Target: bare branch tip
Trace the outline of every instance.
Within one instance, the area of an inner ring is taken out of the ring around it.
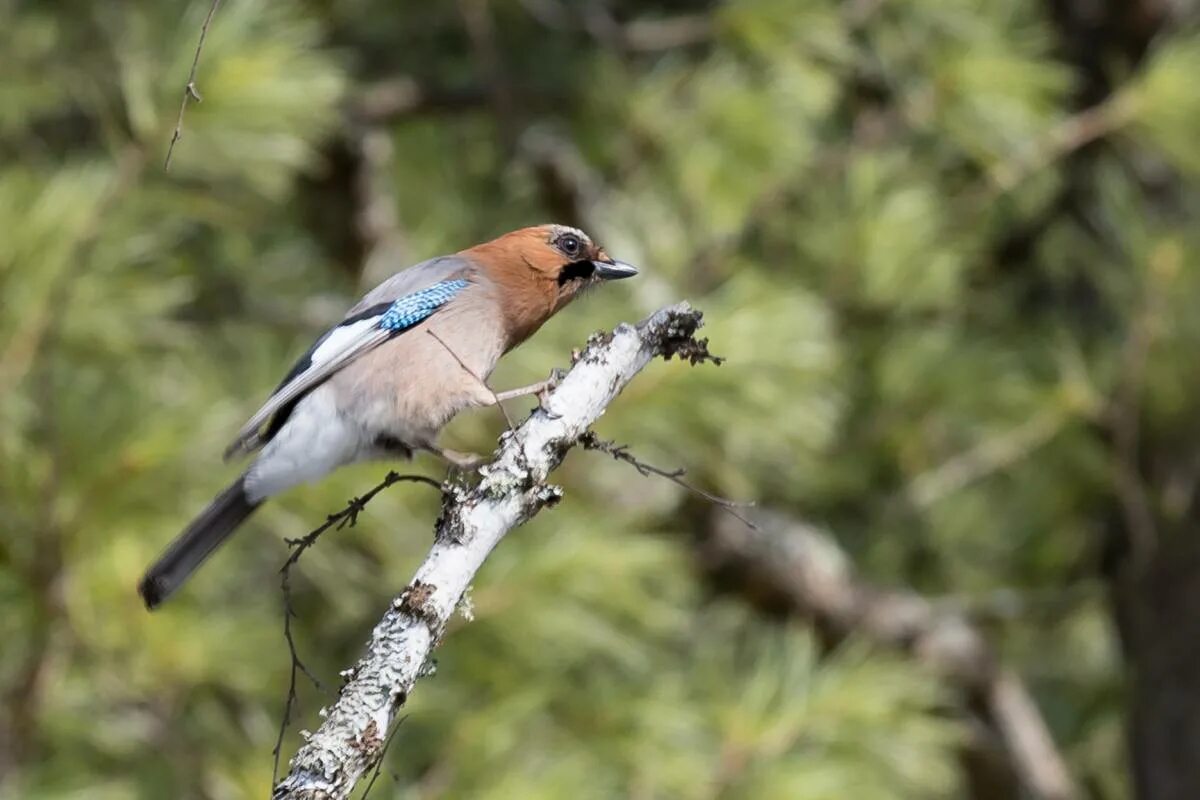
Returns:
[[[629,452],[629,446],[598,438],[593,431],[587,431],[578,440],[585,450],[593,450],[606,453],[616,460],[629,464],[640,474],[645,477],[656,476],[664,478],[693,494],[717,506],[731,515],[753,530],[759,530],[755,523],[736,510],[740,508],[753,507],[753,502],[736,501],[716,495],[682,479],[687,471],[683,468],[668,470],[651,465],[641,460]]]
[[[220,4],[220,0],[213,0],[202,26],[193,59],[188,78],[185,85],[178,115],[165,158],[163,167],[164,172],[169,171],[176,143],[182,138],[183,120],[189,100],[193,100],[198,103],[203,100],[196,86],[196,75],[201,54],[210,25]]]

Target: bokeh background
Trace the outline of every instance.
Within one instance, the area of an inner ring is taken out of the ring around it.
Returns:
[[[609,410],[596,431],[722,495],[756,502],[757,534],[685,491],[593,452],[574,451],[558,475],[567,499],[503,542],[473,587],[474,622],[455,624],[392,743],[373,794],[401,798],[1180,799],[1200,798],[1200,223],[1200,12],[1194,0],[456,0],[225,0],[213,20],[170,172],[162,167],[208,2],[0,2],[0,796],[7,798],[241,798],[267,795],[289,668],[278,579],[286,545],[382,477],[387,465],[360,466],[270,503],[161,613],[146,614],[133,588],[145,564],[234,473],[219,454],[292,360],[364,290],[399,267],[543,220],[579,224],[644,274],[586,297],[509,358],[493,380],[501,388],[542,378],[591,333],[683,298],[702,308],[720,367],[654,363]],[[327,536],[294,573],[297,648],[324,688],[303,685],[286,759],[429,544],[439,499],[429,488],[403,483],[374,500],[356,527]],[[457,419],[446,442],[488,452],[505,422],[492,410]],[[440,478],[445,467],[423,456],[413,469]]]

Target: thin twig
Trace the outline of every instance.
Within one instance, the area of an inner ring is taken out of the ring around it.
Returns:
[[[370,793],[381,772],[386,755],[400,727],[408,717],[408,714],[399,718],[388,735],[372,775],[363,793],[361,800],[366,800]]]
[[[298,700],[297,687],[298,673],[303,673],[319,691],[323,690],[321,683],[304,664],[298,654],[292,632],[291,625],[292,618],[296,616],[291,597],[290,574],[290,566],[296,562],[290,560],[283,573],[281,584],[284,601],[284,633],[290,656],[290,668],[289,683],[276,744],[273,750],[273,784],[277,780],[279,763],[283,739],[290,724],[293,711]]]
[[[582,435],[579,440],[584,449],[604,452],[619,461],[630,464],[643,476],[657,476],[662,477],[717,506],[752,529],[757,530],[757,525],[736,509],[753,507],[755,503],[734,501],[711,493],[683,480],[687,470],[681,468],[666,470],[643,462],[628,451],[628,446],[599,438],[590,431]]]
[[[283,740],[290,722],[297,700],[297,676],[302,672],[318,690],[323,690],[320,681],[312,674],[299,657],[291,629],[291,619],[296,616],[292,602],[290,578],[292,568],[307,549],[313,546],[320,537],[332,527],[338,530],[356,525],[358,516],[376,495],[399,482],[411,482],[424,483],[440,490],[442,485],[430,477],[413,474],[400,474],[391,470],[381,482],[361,497],[352,498],[344,509],[328,516],[325,522],[302,538],[285,540],[291,551],[280,571],[284,610],[284,632],[291,660],[289,685],[285,701],[279,732],[273,754],[274,759],[272,785],[278,781],[278,769]]]
[[[477,381],[492,395],[495,405],[499,407],[505,419],[509,432],[515,428],[514,423],[497,394],[487,383],[469,367],[447,343],[432,330],[427,330],[427,333],[440,343],[469,375]]]
[[[285,539],[292,552],[280,572],[285,572],[296,563],[303,552],[314,544],[318,538],[330,528],[335,526],[339,529],[356,526],[358,516],[372,499],[382,491],[400,482],[414,482],[427,484],[434,488],[441,489],[441,483],[427,476],[414,474],[399,474],[391,470],[381,482],[365,494],[350,500],[344,509],[328,516],[326,522],[300,539]]]
[[[169,171],[170,164],[175,146],[182,136],[182,128],[184,116],[189,100],[202,101],[195,84],[196,74],[201,53],[210,24],[220,4],[220,0],[214,0],[203,23],[187,82],[184,89],[178,117],[164,162],[164,171]]]

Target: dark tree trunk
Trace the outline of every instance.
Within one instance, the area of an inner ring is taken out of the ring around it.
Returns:
[[[1127,727],[1135,794],[1140,800],[1195,800],[1200,797],[1200,529],[1175,533],[1162,542],[1140,570],[1131,556],[1123,558],[1112,575],[1112,598],[1127,665],[1130,712]]]
[[[1200,796],[1200,531],[1193,525],[1166,525],[1156,519],[1152,502],[1133,509],[1123,489],[1131,489],[1145,501],[1157,496],[1152,464],[1162,462],[1153,453],[1179,448],[1180,442],[1140,443],[1135,432],[1122,453],[1121,442],[1110,442],[1116,460],[1123,462],[1110,518],[1104,573],[1109,583],[1112,609],[1122,644],[1127,676],[1127,737],[1134,795],[1139,800],[1197,800]],[[1157,35],[1171,26],[1172,4],[1163,0],[1047,0],[1046,7],[1059,32],[1059,56],[1073,66],[1077,78],[1075,104],[1081,110],[1102,102],[1113,92],[1114,82],[1141,64]],[[1091,186],[1097,148],[1088,146],[1073,154],[1059,207],[1071,214],[1093,203]],[[1132,386],[1126,407],[1116,410],[1132,416],[1136,432],[1138,421],[1137,386]]]

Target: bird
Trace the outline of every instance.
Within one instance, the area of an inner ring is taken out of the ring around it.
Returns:
[[[436,440],[441,429],[459,412],[545,391],[549,381],[495,393],[485,382],[502,356],[526,340],[581,293],[601,283],[637,275],[636,267],[612,258],[582,230],[557,223],[523,228],[454,254],[433,258],[397,272],[370,291],[304,353],[225,450],[225,460],[257,453],[252,463],[179,534],[146,571],[137,588],[148,610],[155,609],[176,592],[201,565],[265,500],[297,485],[314,482],[342,466],[362,461],[412,458],[418,450],[437,454],[462,470],[479,465],[481,458],[440,447]]]

